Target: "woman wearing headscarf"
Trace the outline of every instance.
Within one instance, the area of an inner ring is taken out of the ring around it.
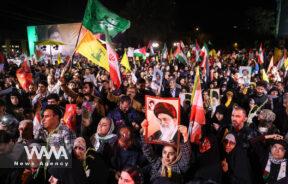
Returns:
[[[219,149],[217,141],[217,138],[212,134],[206,134],[201,138],[200,143],[196,148],[195,151],[195,159],[193,164],[192,162],[192,167],[188,170],[192,171],[191,174],[187,173],[187,176],[193,178],[193,182],[212,182],[221,183],[221,171],[220,156]]]
[[[162,156],[160,157],[156,156],[153,150],[151,145],[144,142],[144,136],[146,136],[148,123],[146,119],[142,123],[143,136],[141,138],[143,143],[142,147],[143,153],[151,165],[151,169],[150,173],[151,176],[150,180],[152,184],[158,178],[165,177],[172,181],[177,181],[177,183],[183,183],[183,177],[184,173],[188,170],[191,156],[191,147],[190,142],[188,136],[188,132],[186,127],[182,125],[179,126],[179,130],[182,135],[183,139],[183,143],[181,143],[179,151],[177,153],[177,149],[173,144],[168,144],[164,145],[162,152]]]
[[[212,123],[212,131],[216,136],[218,141],[218,145],[220,146],[224,135],[227,130],[227,129],[229,125],[227,115],[227,110],[225,106],[224,105],[221,105],[217,106],[215,113],[210,122]]]
[[[118,182],[118,184],[142,184],[143,182],[142,175],[140,171],[137,167],[128,167],[126,168],[125,168],[121,171],[120,176]]]
[[[262,141],[265,146],[263,149],[257,149],[255,150],[255,154],[257,155],[259,162],[262,179],[261,183],[270,184],[283,184],[288,182],[288,167],[286,151],[287,151],[287,141],[283,140],[283,136],[276,134],[272,134],[268,135],[262,136],[262,139],[258,139],[258,141]],[[256,142],[252,144],[255,145]]]
[[[92,145],[96,151],[102,153],[104,149],[105,145],[105,144],[109,144],[111,146],[114,144],[117,139],[117,135],[113,133],[115,127],[112,119],[108,118],[109,117],[105,117],[101,119],[97,127],[97,131],[96,132],[90,139]]]
[[[223,158],[221,164],[223,173],[223,177],[222,182],[226,184],[250,184],[253,182],[252,181],[250,173],[251,173],[251,169],[248,157],[246,152],[239,143],[238,145],[237,142],[235,135],[231,133],[228,133],[225,137],[223,141],[223,151],[224,153]]]
[[[114,144],[111,147],[106,145],[103,151],[103,157],[104,155],[106,161],[109,165],[111,170],[111,174],[112,174],[110,183],[114,183],[113,179],[118,179],[120,175],[120,171],[126,167],[133,166],[137,166],[141,167],[143,165],[144,159],[140,146],[136,143],[136,141],[134,137],[133,131],[130,127],[124,126],[119,129],[117,140],[116,140]]]
[[[75,139],[73,147],[73,158],[77,160],[72,163],[72,164],[76,163],[76,167],[80,166],[79,165],[78,163],[80,163],[81,170],[79,171],[81,174],[85,171],[85,181],[86,179],[88,183],[106,184],[108,181],[109,174],[109,170],[107,165],[104,160],[101,154],[90,148],[88,150],[87,148],[85,139],[83,137],[79,137]],[[72,165],[73,169],[74,165]]]
[[[262,109],[256,118],[258,118],[249,126],[254,129],[258,136],[252,139],[251,140],[251,147],[249,156],[252,169],[255,174],[253,179],[254,179],[256,183],[263,183],[262,175],[263,169],[260,162],[258,154],[266,152],[268,146],[267,145],[264,140],[266,135],[274,134],[278,134],[280,133],[273,123],[276,117],[275,113],[268,109]]]

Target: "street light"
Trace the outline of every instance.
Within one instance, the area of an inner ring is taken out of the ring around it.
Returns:
[[[152,45],[153,48],[158,48],[159,47],[159,43],[155,42],[153,42]]]
[[[199,27],[196,27],[195,30],[198,31],[199,31]]]
[[[176,47],[179,43],[178,42],[174,42],[173,45],[174,46]]]

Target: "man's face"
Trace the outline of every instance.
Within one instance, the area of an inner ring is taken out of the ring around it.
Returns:
[[[284,147],[282,146],[284,145],[278,144],[274,144],[271,149],[271,153],[274,159],[283,159],[285,155],[285,151],[286,152]]]
[[[38,89],[41,94],[45,93],[47,88],[46,87],[45,85],[41,84],[39,84],[38,87]]]
[[[243,76],[248,76],[249,72],[245,70],[242,72]]]
[[[120,103],[120,110],[125,113],[130,109],[130,104],[128,102],[124,101],[125,102]]]
[[[262,96],[264,94],[265,90],[266,89],[262,86],[257,86],[256,89],[256,93],[258,96]]]
[[[83,87],[83,94],[86,95],[90,94],[91,93],[91,89],[89,85],[90,84],[85,84]]]
[[[174,161],[176,159],[177,155],[176,150],[171,146],[165,146],[162,151],[162,162],[164,165],[168,165]]]
[[[44,111],[42,121],[43,125],[46,130],[53,130],[58,124],[59,123],[59,119],[57,115],[55,114],[54,113],[52,110],[48,109]]]
[[[57,100],[52,98],[53,99],[48,99],[47,102],[48,105],[58,105],[58,101]]]
[[[166,114],[162,113],[161,112],[158,116],[158,118],[160,121],[160,130],[162,134],[162,139],[166,139],[165,140],[169,138],[171,133],[174,132],[175,129],[177,129],[177,122],[176,124],[177,119],[174,119],[170,116]]]
[[[136,95],[136,89],[134,88],[128,88],[126,94],[133,99]]]
[[[234,109],[232,112],[231,118],[232,124],[233,127],[237,130],[239,130],[243,128],[245,121],[246,123],[247,118],[243,112],[241,111],[243,110],[238,110]]]
[[[176,88],[176,82],[173,80],[172,79],[169,83],[170,89],[172,89]]]
[[[53,84],[54,82],[54,80],[52,76],[50,75],[48,75],[47,78],[47,83],[49,84]]]
[[[271,91],[271,96],[274,97],[278,97],[278,91],[274,90],[276,91]]]
[[[97,132],[99,136],[103,136],[107,135],[108,131],[109,133],[111,123],[110,122],[108,119],[101,119],[101,120],[98,125],[97,130]]]
[[[28,90],[29,92],[34,93],[35,92],[35,88],[34,85],[29,85]]]
[[[90,75],[90,70],[89,69],[85,69],[85,75]]]

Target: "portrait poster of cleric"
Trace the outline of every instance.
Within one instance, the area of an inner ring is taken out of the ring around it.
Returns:
[[[179,141],[178,125],[180,124],[180,102],[179,98],[165,98],[150,96],[145,96],[146,112],[146,118],[148,122],[147,133],[145,138],[146,142],[154,144],[171,144],[176,145]]]
[[[252,68],[249,66],[240,66],[239,69],[239,76],[238,83],[243,84],[246,86],[248,86],[249,85],[251,80]]]

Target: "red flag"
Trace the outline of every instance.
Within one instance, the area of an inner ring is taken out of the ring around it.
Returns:
[[[66,104],[65,115],[64,113],[63,120],[64,124],[70,129],[74,131],[76,130],[76,104]]]
[[[189,131],[190,135],[190,141],[193,142],[199,142],[199,141],[201,137],[201,126],[205,124],[205,111],[204,111],[202,95],[201,88],[199,70],[198,66],[196,69],[196,74],[193,88],[191,100],[192,104],[191,106],[190,123]]]
[[[262,43],[261,42],[258,54],[258,61],[259,65],[262,65],[264,62],[264,55],[262,47]]]
[[[121,84],[121,77],[119,68],[119,64],[117,58],[117,54],[114,50],[110,45],[111,44],[107,42],[106,44],[108,59],[109,66],[110,72],[110,77],[117,89],[120,88]]]
[[[21,87],[26,91],[28,91],[29,85],[33,83],[33,79],[32,74],[30,70],[30,67],[29,67],[26,59],[25,59],[22,64],[20,68],[16,71],[16,76],[19,82]]]

